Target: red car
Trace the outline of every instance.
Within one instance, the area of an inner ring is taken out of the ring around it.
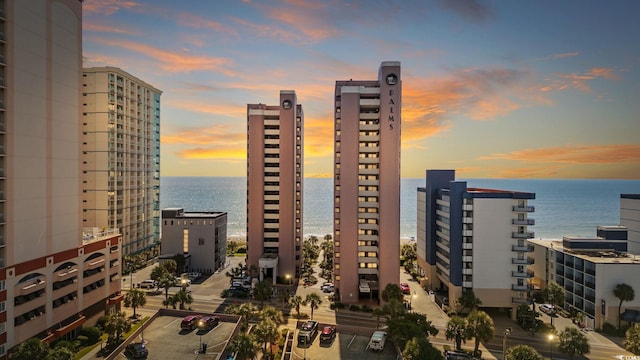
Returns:
[[[410,291],[410,286],[406,283],[400,283],[400,287],[403,294],[410,294],[411,290]]]
[[[320,335],[320,343],[330,343],[335,338],[336,334],[336,327],[334,326],[325,326],[322,331]]]

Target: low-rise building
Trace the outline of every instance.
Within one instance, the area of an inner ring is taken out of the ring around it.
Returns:
[[[161,258],[171,257],[181,253],[187,260],[184,268],[178,272],[188,272],[192,271],[206,274],[210,274],[223,267],[226,262],[227,224],[227,212],[185,212],[183,208],[167,208],[162,210],[162,235]]]

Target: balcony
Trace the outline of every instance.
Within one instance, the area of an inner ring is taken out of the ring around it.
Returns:
[[[512,264],[525,265],[531,265],[535,263],[535,259],[532,257],[528,257],[524,259],[512,258]]]
[[[512,232],[512,238],[516,238],[517,239],[521,238],[526,239],[531,239],[535,237],[535,236],[534,232],[530,231],[526,231],[522,232]]]
[[[534,271],[530,270],[525,271],[527,272],[512,271],[512,277],[519,278],[533,278],[534,276]]]
[[[512,211],[515,212],[535,212],[535,207],[533,206],[525,206],[515,205],[512,207]]]
[[[533,252],[534,250],[534,246],[529,244],[525,245],[512,245],[512,251],[523,252]]]
[[[522,285],[512,284],[512,290],[517,291],[531,291],[531,286],[527,284]]]
[[[527,218],[528,219],[521,219],[523,220],[517,219],[512,219],[512,224],[515,225],[535,225],[535,221],[536,220]]]
[[[512,303],[517,304],[529,304],[529,299],[527,298],[512,297]]]

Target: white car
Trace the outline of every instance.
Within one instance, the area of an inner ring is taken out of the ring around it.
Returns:
[[[140,288],[147,289],[153,289],[157,287],[157,282],[153,280],[149,279],[147,280],[143,280],[143,281],[139,283],[138,287]]]
[[[335,289],[334,284],[332,283],[325,283],[321,286],[321,290],[326,293],[329,293],[334,291]]]
[[[383,351],[384,349],[385,344],[387,336],[387,333],[384,331],[375,331],[372,335],[370,339],[370,341],[367,347],[369,349],[371,349],[377,351]]]
[[[549,304],[540,304],[539,306],[539,310],[544,313],[550,315],[554,315],[555,313],[555,308],[553,305]]]

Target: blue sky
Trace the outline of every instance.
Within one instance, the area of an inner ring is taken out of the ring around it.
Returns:
[[[543,178],[640,178],[640,45],[640,23],[636,18],[640,10],[640,1],[532,1],[435,0],[427,1],[321,1],[299,0],[271,1],[185,1],[85,0],[83,4],[83,41],[85,66],[116,66],[161,89],[161,170],[163,176],[242,176],[246,174],[246,103],[278,104],[279,89],[294,89],[305,111],[305,176],[324,177],[332,175],[333,125],[333,93],[336,79],[376,79],[381,61],[401,61],[403,86],[402,177],[423,177],[426,169],[456,168],[460,177]]]

